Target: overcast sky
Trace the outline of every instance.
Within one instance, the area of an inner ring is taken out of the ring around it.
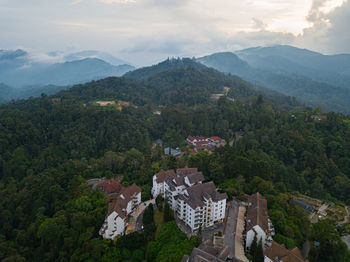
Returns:
[[[0,48],[7,49],[23,48],[44,52],[59,50],[65,52],[90,49],[106,51],[118,57],[138,65],[153,63],[170,56],[200,56],[219,51],[233,51],[249,47],[279,44],[288,44],[326,53],[350,53],[350,2],[346,0],[296,0],[292,1],[282,0],[0,0]]]

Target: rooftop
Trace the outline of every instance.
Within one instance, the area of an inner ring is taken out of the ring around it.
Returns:
[[[259,192],[253,195],[249,196],[248,197],[248,205],[246,219],[247,221],[246,226],[246,230],[248,231],[254,227],[255,225],[259,225],[266,233],[269,229],[268,224],[268,217],[267,200],[261,196]]]
[[[284,262],[308,262],[308,260],[304,260],[300,251],[296,246],[293,250],[288,250],[283,244],[281,245],[274,241],[273,240],[271,247],[268,247],[265,251],[265,255],[272,260],[277,261],[277,259]]]

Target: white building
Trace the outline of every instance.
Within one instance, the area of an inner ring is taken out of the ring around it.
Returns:
[[[106,197],[109,202],[108,213],[106,218],[99,232],[105,239],[113,239],[119,235],[124,235],[126,229],[128,225],[128,219],[130,214],[135,211],[141,202],[141,190],[136,184],[132,184],[132,185],[126,188],[122,187],[121,185],[116,187],[116,192],[111,193]]]
[[[274,230],[271,222],[269,219],[268,214],[267,203],[266,199],[262,197],[259,193],[253,194],[255,195],[248,196],[248,205],[246,219],[246,249],[249,249],[253,241],[255,236],[257,237],[257,242],[262,241],[262,245],[264,249],[268,246],[270,246],[272,242],[272,237],[274,234]]]
[[[204,178],[201,172],[198,172],[197,168],[187,168],[177,169],[176,172],[172,171],[162,171],[154,175],[152,193],[155,198],[158,194],[162,194],[163,198],[168,199],[170,207],[175,213],[179,219],[183,221],[190,227],[192,231],[199,229],[200,226],[207,227],[212,226],[216,222],[223,221],[225,214],[226,200],[227,196],[218,192],[213,182],[210,182],[202,184]]]

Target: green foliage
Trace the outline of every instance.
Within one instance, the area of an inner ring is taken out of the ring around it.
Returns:
[[[164,222],[168,222],[174,219],[173,218],[172,212],[171,210],[168,202],[167,199],[163,202],[166,202],[164,203],[164,207],[163,218]]]
[[[197,238],[193,237],[189,240],[184,233],[179,230],[175,222],[171,221],[163,225],[159,233],[156,237],[154,241],[148,243],[147,250],[147,261],[168,262],[176,262],[181,260],[184,254],[190,254],[192,250],[197,244]]]
[[[335,229],[334,224],[330,220],[326,219],[325,220],[321,220],[312,226],[311,236],[313,241],[316,241],[320,243],[320,246],[318,247],[313,246],[310,252],[310,260],[313,261],[321,262],[325,261],[329,262],[333,262],[337,261],[342,262],[346,262],[350,261],[350,253],[345,243],[341,239],[339,233]]]

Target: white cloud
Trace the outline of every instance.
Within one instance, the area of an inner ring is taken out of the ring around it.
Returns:
[[[217,51],[228,51],[257,45],[284,44],[292,44],[325,52],[350,52],[348,26],[350,22],[349,2],[341,0],[215,0],[59,0],[33,0],[29,1],[15,0],[2,0],[0,8],[0,42],[3,47],[11,48],[19,45],[35,48],[40,47],[47,50],[55,50],[73,46],[79,49],[98,49],[113,53],[137,64],[140,59],[144,63],[169,56],[186,55],[199,55]]]

